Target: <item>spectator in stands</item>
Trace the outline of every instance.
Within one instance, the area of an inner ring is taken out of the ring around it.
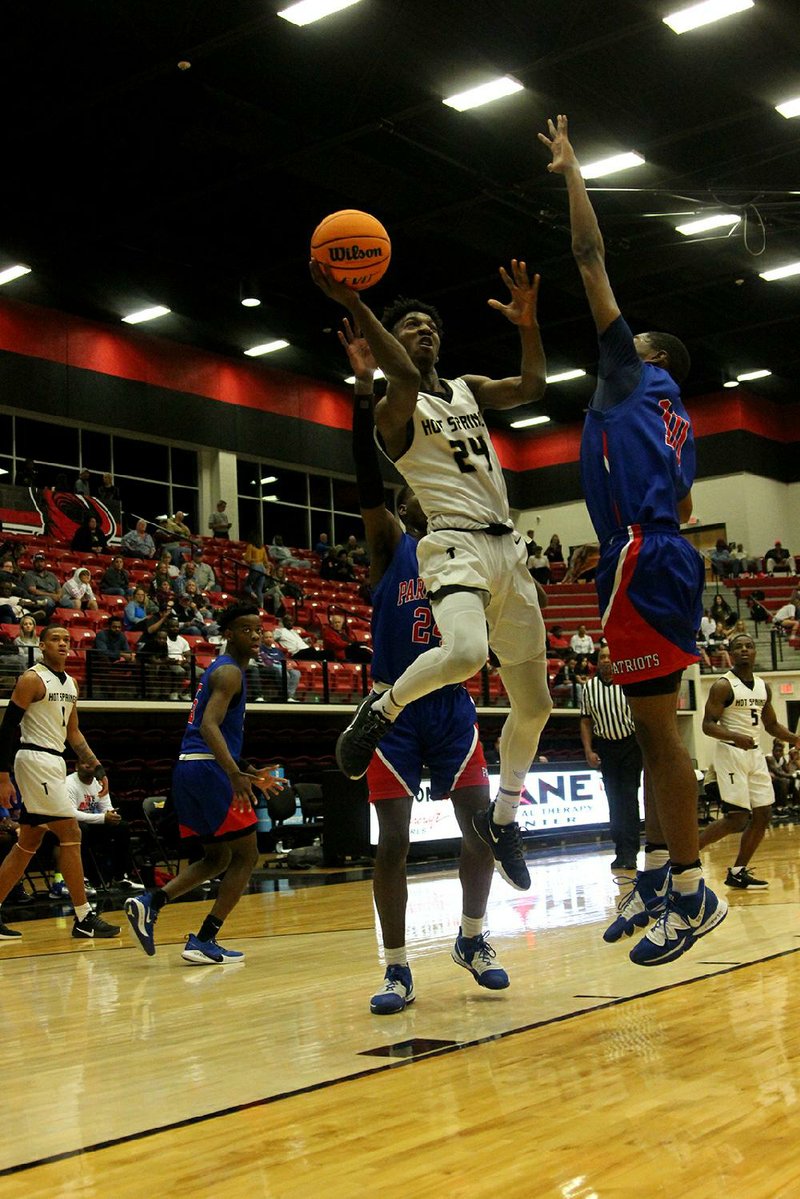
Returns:
[[[768,550],[763,558],[768,574],[779,573],[796,573],[795,560],[788,549],[782,546],[781,541],[776,540],[773,547]]]
[[[327,625],[323,627],[322,637],[325,656],[329,659],[341,661],[363,662],[372,660],[372,651],[370,647],[354,640],[347,626],[344,614],[337,612],[332,612],[329,616]]]
[[[773,626],[784,635],[790,638],[794,637],[797,633],[800,622],[797,617],[797,611],[795,605],[789,602],[777,610],[773,617]]]
[[[592,655],[595,651],[594,643],[591,636],[587,633],[585,625],[580,624],[577,631],[570,639],[570,649],[576,656],[585,655]]]
[[[14,485],[29,488],[38,486],[38,468],[35,462],[32,458],[27,458],[22,465],[17,468],[14,479]]]
[[[106,472],[102,474],[102,480],[101,484],[97,489],[97,498],[105,504],[119,504],[119,490],[113,481],[113,477],[110,473]]]
[[[180,623],[178,617],[173,614],[166,620],[167,646],[170,672],[172,676],[173,684],[169,698],[175,700],[180,698],[179,691],[187,677],[191,658],[191,648],[180,632]]]
[[[147,559],[154,558],[156,553],[155,543],[147,528],[147,522],[141,519],[137,521],[136,526],[121,538],[121,546],[126,556]]]
[[[710,610],[710,615],[715,623],[715,628],[720,621],[726,629],[731,627],[737,619],[735,614],[728,603],[719,592],[713,599]]]
[[[275,629],[274,636],[275,643],[284,650],[288,657],[300,660],[318,660],[325,657],[324,651],[319,644],[312,646],[310,642],[294,630],[292,617],[287,615],[282,618],[282,623]]]
[[[302,603],[305,597],[305,593],[299,585],[286,577],[286,572],[285,568],[281,566],[274,567],[274,577],[280,590],[284,596],[288,596],[293,599],[298,603]]]
[[[760,559],[750,557],[744,550],[742,543],[730,543],[731,553],[734,558],[740,563],[740,572],[743,574],[752,574],[757,573],[760,569],[761,564]]]
[[[576,655],[570,651],[567,655],[555,677],[551,690],[555,706],[568,707],[577,706],[578,692],[578,685],[575,670],[577,662]]]
[[[37,606],[45,611],[47,618],[51,614],[55,607],[61,591],[61,584],[54,573],[47,568],[45,554],[37,551],[33,558],[32,568],[23,575],[21,582],[21,593],[28,597],[37,601]]]
[[[186,583],[190,581],[196,582],[196,572],[197,568],[194,559],[185,561],[179,572],[173,579],[173,589],[176,597],[180,597],[184,595]]]
[[[151,597],[159,603],[164,591],[163,585],[166,584],[171,596],[173,595],[173,577],[170,571],[170,563],[161,561],[157,564],[150,584],[149,593]]]
[[[564,556],[562,546],[558,534],[553,534],[548,545],[544,551],[544,555],[551,564],[555,562],[564,563]]]
[[[348,558],[354,567],[362,566],[365,567],[369,565],[369,557],[366,545],[363,541],[359,541],[352,533],[348,538],[344,547],[347,553]]]
[[[167,632],[162,622],[161,627],[144,634],[137,645],[137,655],[144,663],[145,676],[144,691],[144,698],[160,700],[166,699],[173,691],[173,677],[168,653]]]
[[[175,598],[174,611],[180,621],[180,633],[200,636],[204,637],[219,636],[219,627],[214,618],[213,610],[204,605],[193,578],[186,581],[183,594]]]
[[[264,581],[261,607],[275,616],[282,616],[285,612],[284,591],[277,577],[276,570],[272,562],[268,561],[266,565],[266,572],[264,576]]]
[[[84,610],[98,610],[98,604],[91,586],[91,573],[88,568],[80,567],[74,571],[72,576],[63,585],[61,595],[58,602],[60,607],[73,608]]]
[[[39,637],[34,617],[26,613],[19,621],[19,633],[14,640],[14,644],[18,649],[23,664],[23,668],[27,669],[43,659],[39,646]]]
[[[9,555],[2,558],[0,562],[0,582],[7,582],[11,583],[13,588],[21,592],[25,590],[22,581],[21,573],[12,556]]]
[[[742,569],[740,561],[731,554],[727,542],[722,538],[718,538],[715,547],[710,554],[710,558],[712,569],[712,574],[720,578],[738,577]]]
[[[243,559],[248,568],[248,573],[244,585],[244,599],[254,601],[260,609],[264,605],[264,592],[266,587],[268,556],[262,540],[259,536],[254,534],[246,543]]]
[[[208,522],[208,526],[211,530],[213,538],[229,540],[230,536],[229,531],[232,523],[226,512],[227,503],[223,500],[218,500],[216,506],[216,511],[210,514]]]
[[[108,794],[100,795],[104,784],[95,779],[93,770],[80,764],[75,772],[67,776],[65,787],[67,798],[74,808],[76,817],[80,825],[82,845],[91,851],[83,864],[93,884],[101,884],[105,881],[117,889],[131,893],[144,890],[143,884],[131,881],[129,874],[136,874],[130,850],[130,827],[113,807]],[[101,873],[93,866],[95,861]]]
[[[276,565],[281,565],[285,567],[293,567],[299,569],[310,569],[310,564],[308,561],[295,557],[291,552],[284,544],[282,536],[276,533],[269,548],[269,556]]]
[[[41,623],[45,621],[45,614],[36,600],[21,596],[11,583],[5,582],[0,582],[0,623],[17,624],[26,613],[31,615]]]
[[[275,693],[282,695],[283,677],[283,664],[286,660],[286,655],[275,643],[272,629],[262,629],[258,656],[248,669],[248,692],[252,693],[256,702],[264,702],[268,698],[272,698]],[[287,702],[299,702],[294,698],[302,673],[288,662],[286,668]]]
[[[183,561],[179,566],[173,562],[171,554],[168,548],[164,547],[159,554],[158,561],[156,567],[156,573],[161,566],[161,575],[167,574],[174,586],[174,582],[180,575],[183,565]]]
[[[348,556],[346,549],[342,548],[336,552],[335,556],[330,555],[321,562],[320,572],[321,578],[343,582],[357,582],[357,577]]]
[[[111,663],[130,663],[135,659],[123,630],[123,622],[121,617],[117,615],[112,615],[109,620],[107,626],[98,630],[95,638],[94,649],[97,654]]]
[[[771,618],[768,611],[761,602],[761,598],[763,598],[763,592],[746,597],[745,602],[749,609],[750,617],[756,624],[761,623],[768,623]]]
[[[192,561],[195,566],[194,578],[197,583],[199,591],[204,594],[211,591],[215,591],[217,586],[215,573],[212,567],[204,560],[202,547],[196,547],[193,551],[193,556]]]
[[[170,535],[170,539],[162,547],[162,551],[169,551],[172,564],[180,568],[185,557],[190,554],[194,545],[200,543],[192,534],[185,520],[186,514],[181,510],[177,510],[172,517],[167,517],[159,521],[160,528],[166,533]]]
[[[105,571],[100,582],[100,591],[101,595],[127,596],[130,589],[130,580],[128,572],[125,570],[123,556],[115,555],[111,564]]]
[[[76,530],[71,542],[71,547],[74,551],[89,553],[105,553],[107,548],[107,537],[102,532],[96,517],[92,514]]]
[[[527,566],[530,573],[534,580],[544,586],[551,582],[551,573],[548,560],[542,551],[542,547],[534,543],[531,547],[527,560]]]
[[[175,600],[175,596],[171,586],[171,581],[162,578],[159,582],[154,596],[152,597],[160,613],[170,615],[172,614]]]
[[[728,630],[723,622],[720,619],[716,624],[715,631],[709,637],[707,642],[709,653],[718,658],[722,669],[726,671],[730,670],[732,665],[730,657],[728,653]]]
[[[548,651],[552,650],[559,656],[564,656],[563,651],[569,650],[569,643],[560,624],[553,626],[547,634]]]
[[[74,493],[80,495],[87,497],[91,497],[91,474],[89,470],[85,468],[80,471],[74,485]]]
[[[793,782],[793,773],[786,760],[784,743],[776,739],[773,743],[771,754],[766,755],[766,763],[772,785],[776,808],[785,807],[789,801],[794,789]]]
[[[129,631],[144,631],[147,625],[146,619],[148,615],[146,593],[143,587],[136,587],[131,598],[124,608],[123,619],[124,628]],[[154,605],[152,610],[157,611]]]
[[[703,616],[700,623],[699,638],[704,644],[707,641],[709,636],[714,633],[716,626],[716,621],[712,618],[708,609],[704,609]]]
[[[331,552],[328,534],[323,532],[319,536],[318,540],[314,547],[315,551],[323,561]]]

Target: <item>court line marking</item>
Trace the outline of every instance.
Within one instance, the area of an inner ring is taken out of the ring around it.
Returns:
[[[432,1051],[417,1058],[390,1060],[378,1065],[333,1079],[325,1080],[292,1090],[175,1121],[167,1124],[136,1132],[0,1169],[0,1178],[161,1134],[268,1105],[297,1096],[311,1093],[395,1069],[407,1068],[440,1057],[575,1019],[738,971],[800,953],[800,947],[781,951],[693,978],[667,984],[628,996],[615,998],[589,1008],[575,1010],[515,1028],[490,1034]]]

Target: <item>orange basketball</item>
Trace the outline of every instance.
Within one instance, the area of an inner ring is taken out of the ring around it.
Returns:
[[[373,215],[357,210],[342,210],[325,217],[314,231],[311,241],[311,257],[328,268],[335,279],[359,291],[371,286],[380,280],[389,265],[391,254],[391,243],[386,229]]]

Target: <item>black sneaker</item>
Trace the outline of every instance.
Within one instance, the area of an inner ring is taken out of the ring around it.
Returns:
[[[7,896],[7,902],[17,905],[26,905],[33,902],[33,896],[27,893],[21,882],[14,886]]]
[[[738,889],[764,889],[769,886],[769,882],[754,877],[745,866],[737,874],[729,867],[725,881],[726,886]]]
[[[528,890],[531,884],[530,875],[525,861],[523,841],[518,824],[514,822],[507,825],[496,825],[492,819],[494,803],[489,808],[475,814],[472,819],[473,828],[478,835],[492,851],[497,869],[506,882],[514,888],[521,891]]]
[[[0,940],[7,939],[11,940],[20,938],[23,935],[18,931],[5,926],[0,920]]]
[[[90,911],[82,920],[78,920],[77,915],[74,919],[72,933],[73,938],[84,938],[110,939],[119,936],[121,930],[118,926],[114,926],[106,922],[94,912]]]
[[[352,721],[338,738],[335,751],[337,764],[342,772],[349,778],[354,780],[363,777],[368,768],[374,751],[382,736],[392,727],[392,723],[380,713],[371,710],[379,696],[378,692],[370,692],[359,705]]]

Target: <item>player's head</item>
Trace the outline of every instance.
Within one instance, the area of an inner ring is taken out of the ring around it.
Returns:
[[[50,666],[55,665],[57,669],[62,670],[70,649],[70,633],[64,626],[54,623],[45,627],[41,633],[39,647],[46,665]]]
[[[382,324],[403,345],[412,361],[421,370],[430,370],[438,359],[439,348],[443,334],[443,323],[440,315],[435,307],[415,298],[399,297],[382,313]]]
[[[233,655],[246,657],[257,651],[261,634],[259,609],[252,605],[239,604],[226,608],[219,620],[219,629],[227,644],[227,648]]]
[[[756,656],[756,649],[754,639],[747,633],[738,633],[729,639],[728,650],[734,666],[753,666]]]
[[[634,346],[640,359],[660,367],[669,373],[677,384],[681,385],[688,376],[691,365],[690,356],[684,344],[677,338],[670,334],[652,331],[634,336]]]
[[[399,517],[409,534],[418,539],[427,533],[427,519],[415,494],[411,487],[404,485],[398,494],[397,501],[397,512]]]

